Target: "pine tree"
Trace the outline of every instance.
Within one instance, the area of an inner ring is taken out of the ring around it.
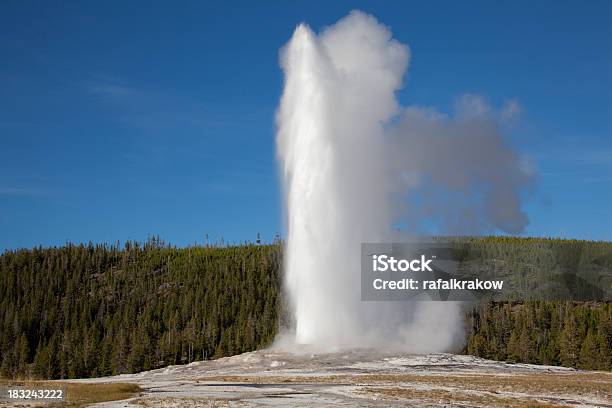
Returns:
[[[28,368],[27,368],[29,353],[29,347],[27,338],[24,332],[19,337],[15,351],[15,358],[16,364],[15,375],[21,377],[26,377],[28,374]]]
[[[598,346],[596,337],[592,330],[589,330],[581,346],[579,358],[579,367],[587,369],[597,367],[602,357],[599,352],[599,348]]]
[[[560,345],[560,360],[563,365],[569,367],[576,367],[579,355],[578,329],[576,319],[572,311],[571,310],[565,320],[564,326],[561,334]]]

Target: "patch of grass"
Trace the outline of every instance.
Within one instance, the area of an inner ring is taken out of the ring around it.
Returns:
[[[82,383],[61,381],[5,380],[0,380],[0,386],[6,387],[17,386],[29,389],[62,389],[66,391],[63,400],[56,400],[61,406],[76,407],[84,406],[95,403],[127,399],[136,396],[143,391],[138,385],[130,383]],[[20,403],[33,403],[37,400],[19,400]]]
[[[574,373],[570,374],[548,373],[533,374],[497,375],[475,375],[471,374],[461,375],[375,375],[357,376],[375,383],[383,382],[388,383],[424,383],[431,386],[443,386],[491,392],[519,392],[535,394],[548,394],[578,395],[595,394],[608,400],[612,400],[612,374],[606,373]]]

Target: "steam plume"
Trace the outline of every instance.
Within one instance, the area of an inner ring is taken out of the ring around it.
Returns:
[[[328,348],[386,345],[414,351],[443,351],[454,345],[462,327],[458,305],[453,303],[366,303],[360,301],[360,243],[400,241],[407,235],[396,230],[400,224],[412,234],[428,232],[472,232],[486,230],[521,231],[528,221],[520,208],[519,192],[532,181],[519,158],[502,139],[495,113],[478,97],[466,96],[459,100],[455,115],[448,115],[429,109],[399,106],[395,93],[401,86],[411,56],[408,47],[393,39],[390,31],[371,16],[355,11],[318,35],[304,24],[298,26],[289,42],[281,52],[281,63],[285,76],[284,91],[277,114],[277,147],[286,200],[287,230],[285,271],[287,287],[296,321],[296,341]]]

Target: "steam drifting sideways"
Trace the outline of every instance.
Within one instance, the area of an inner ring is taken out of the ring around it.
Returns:
[[[298,26],[288,44],[282,49],[280,58],[285,77],[284,90],[277,114],[277,149],[286,202],[287,230],[285,257],[286,286],[295,318],[295,341],[327,349],[382,346],[414,352],[447,351],[461,341],[463,328],[459,305],[452,302],[360,302],[360,243],[365,242],[391,242],[426,233],[520,232],[529,221],[521,209],[520,196],[533,183],[534,173],[501,137],[501,122],[518,110],[514,102],[497,113],[478,96],[468,95],[460,97],[452,114],[442,113],[430,108],[400,107],[395,94],[401,86],[410,58],[409,47],[393,39],[389,29],[367,14],[355,11],[317,35],[304,23]]]

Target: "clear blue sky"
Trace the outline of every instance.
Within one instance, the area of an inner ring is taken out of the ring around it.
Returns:
[[[296,24],[304,20],[317,31],[357,8],[372,14],[391,28],[396,38],[412,47],[413,58],[401,99],[404,104],[432,105],[447,111],[460,93],[469,92],[485,95],[494,106],[515,97],[524,111],[511,135],[517,148],[537,162],[541,180],[525,206],[532,222],[525,234],[612,240],[612,1],[412,2],[242,2],[60,2],[2,1],[0,9],[0,249],[89,241],[144,240],[151,233],[180,246],[199,241],[208,233],[213,241],[223,236],[226,241],[254,240],[258,231],[267,242],[282,230],[281,209],[274,156],[274,114],[283,81],[278,66],[278,49],[288,40]]]

